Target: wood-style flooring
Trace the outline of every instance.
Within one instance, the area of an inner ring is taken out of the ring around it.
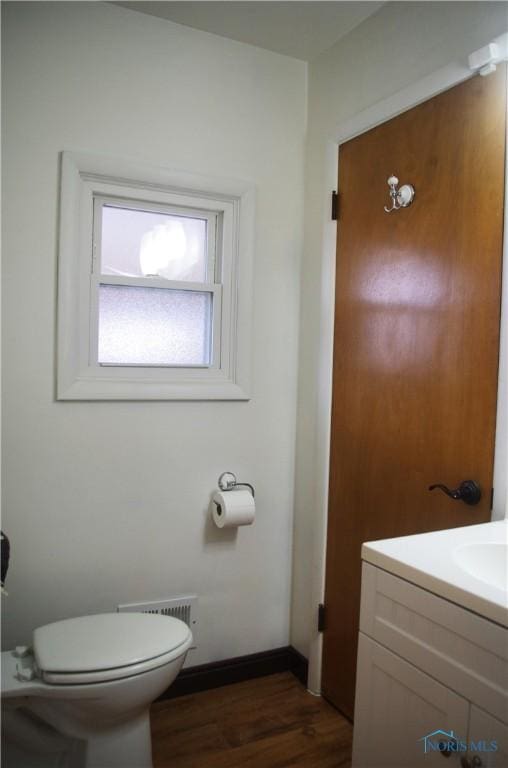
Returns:
[[[352,725],[322,698],[311,696],[291,673],[287,672],[260,678],[170,700],[156,702],[151,710],[154,767],[159,768],[284,768],[294,766],[301,768],[350,768],[351,761]]]

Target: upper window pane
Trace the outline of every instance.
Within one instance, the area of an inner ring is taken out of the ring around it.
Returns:
[[[101,273],[105,275],[115,275],[137,277],[156,276],[171,280],[180,280],[196,282],[207,282],[207,220],[157,212],[118,207],[114,205],[104,204],[102,210]]]

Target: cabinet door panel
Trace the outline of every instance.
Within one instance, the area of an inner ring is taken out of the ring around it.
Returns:
[[[438,730],[454,733],[459,740],[466,740],[470,703],[427,675],[360,632],[359,643],[353,754],[353,768],[413,768],[437,766],[459,767],[460,752],[452,753],[448,759],[438,751],[426,751],[423,737]],[[441,737],[437,736],[432,739],[439,742]]]
[[[506,768],[508,765],[508,726],[475,706],[471,704],[471,712],[468,739],[469,743],[473,742],[479,748],[475,751],[470,749],[469,758],[476,754],[481,761],[481,767],[486,768]],[[493,741],[496,741],[497,751],[486,751]]]

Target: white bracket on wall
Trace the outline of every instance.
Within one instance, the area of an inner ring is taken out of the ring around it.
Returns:
[[[477,72],[482,76],[486,76],[494,72],[497,64],[508,59],[508,33],[505,33],[487,45],[471,53],[468,58],[468,63],[469,67],[472,71]]]

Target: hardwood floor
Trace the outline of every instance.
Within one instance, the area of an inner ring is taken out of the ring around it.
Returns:
[[[187,696],[155,703],[151,711],[154,767],[161,768],[282,768],[292,766],[311,768],[349,768],[351,764],[352,725],[322,698],[312,696],[289,671]]]

